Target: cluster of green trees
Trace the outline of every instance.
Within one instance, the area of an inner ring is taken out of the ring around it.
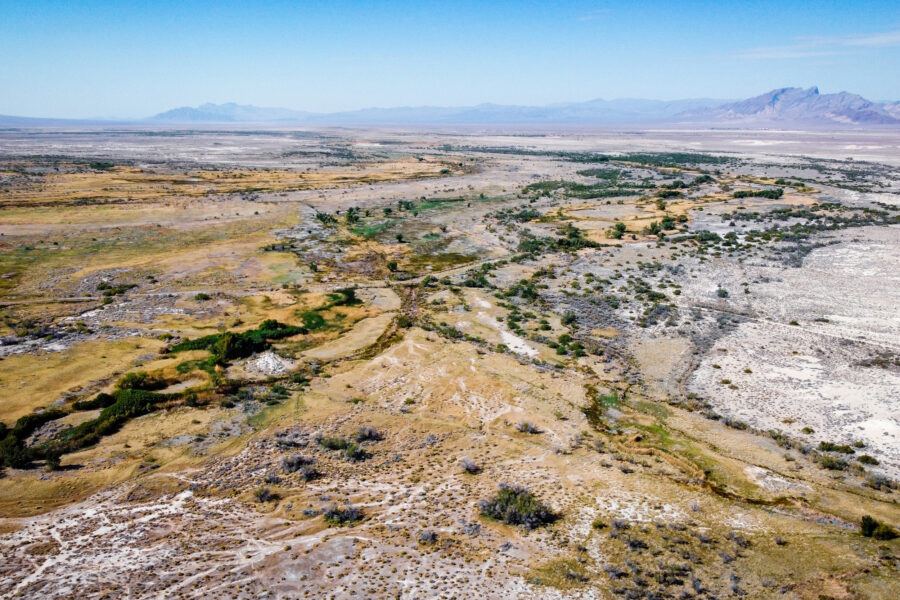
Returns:
[[[361,219],[360,213],[361,209],[357,207],[350,207],[347,211],[345,217],[345,221],[349,224],[353,224],[358,223]]]
[[[179,394],[162,394],[140,389],[117,389],[113,394],[101,393],[92,400],[76,403],[75,408],[79,410],[102,408],[101,413],[95,418],[64,430],[51,440],[29,447],[24,443],[35,431],[48,422],[64,417],[68,412],[61,409],[51,409],[21,417],[10,430],[0,422],[0,458],[5,466],[17,468],[27,468],[34,460],[45,460],[50,468],[58,468],[61,455],[94,445],[104,436],[115,432],[126,422],[135,417],[151,412],[157,404],[179,398]]]
[[[663,153],[628,153],[616,156],[610,155],[604,156],[608,160],[637,163],[650,166],[667,167],[677,167],[704,164],[725,164],[735,161],[730,157],[696,153],[665,152]],[[599,159],[605,155],[599,155]]]
[[[554,238],[548,237],[539,238],[525,235],[517,247],[517,251],[535,256],[545,252],[573,252],[585,248],[596,248],[601,245],[585,238],[582,231],[570,223],[557,230],[558,237]]]
[[[239,333],[229,332],[215,334],[181,342],[172,346],[169,350],[174,353],[191,350],[208,350],[211,354],[213,364],[224,364],[230,360],[246,357],[269,348],[269,340],[281,339],[302,333],[308,333],[306,328],[287,325],[271,319],[263,322],[258,328]]]
[[[0,458],[2,465],[15,468],[26,468],[37,456],[33,449],[26,446],[25,442],[34,432],[45,424],[66,415],[66,412],[60,409],[47,409],[40,413],[29,414],[18,419],[12,428],[8,428],[4,423],[0,423]]]
[[[777,188],[773,189],[763,189],[741,190],[735,191],[732,196],[737,199],[741,198],[760,197],[770,199],[778,199],[782,197],[784,192],[783,188]]]
[[[25,442],[34,432],[47,423],[66,416],[70,411],[61,407],[23,416],[10,428],[0,422],[0,464],[23,469],[36,460],[45,460],[51,468],[57,467],[61,456],[96,444],[101,438],[114,432],[131,419],[153,411],[161,404],[181,400],[184,394],[166,394],[157,392],[171,383],[160,376],[143,372],[128,373],[118,381],[116,390],[111,393],[101,393],[91,399],[74,402],[71,409],[78,411],[102,409],[100,414],[95,418],[64,430],[48,441],[29,447]],[[274,320],[266,320],[257,328],[241,333],[227,332],[184,341],[170,347],[171,352],[202,349],[210,352],[212,357],[203,363],[209,367],[237,358],[242,358],[268,348],[271,340],[283,339],[306,331],[303,327],[287,325]],[[353,288],[346,288],[331,294],[332,305],[344,305],[360,303]],[[198,365],[190,363],[191,368]]]
[[[518,222],[522,223],[538,219],[541,217],[541,213],[538,211],[529,207],[521,207],[519,208],[507,208],[498,211],[491,216],[504,223],[513,222]]]
[[[97,286],[97,290],[102,292],[103,297],[110,297],[122,294],[138,286],[135,284],[121,284],[113,285],[107,282],[102,282]]]
[[[601,168],[595,168],[576,171],[578,175],[586,177],[595,177],[599,179],[603,179],[608,181],[614,185],[618,180],[622,173],[622,171],[617,169]]]
[[[664,189],[657,192],[657,197],[665,199],[683,197],[683,193],[679,191],[672,189]]]
[[[670,231],[676,228],[676,221],[671,215],[666,215],[658,222],[653,220],[646,229],[647,233],[654,235],[659,235],[666,231]]]
[[[635,191],[631,189],[618,189],[610,187],[609,183],[585,184],[563,180],[545,181],[534,183],[524,187],[522,193],[526,195],[545,195],[560,189],[566,196],[584,199],[628,196],[635,195]]]

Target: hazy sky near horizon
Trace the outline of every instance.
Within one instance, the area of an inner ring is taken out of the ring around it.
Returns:
[[[376,106],[469,105],[485,102],[534,105],[604,98],[744,98],[779,87],[819,85],[821,92],[852,91],[874,100],[900,100],[900,3],[893,1],[636,1],[373,2],[201,1],[0,0],[0,114],[51,117],[144,117],[178,106],[228,102],[328,112]]]

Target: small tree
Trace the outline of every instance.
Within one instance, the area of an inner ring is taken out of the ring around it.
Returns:
[[[862,536],[884,541],[891,540],[898,537],[898,533],[890,526],[880,522],[868,515],[864,515],[861,520],[860,532]]]
[[[56,471],[60,469],[61,461],[61,452],[57,450],[51,450],[46,453],[45,457],[45,461],[47,469],[51,471]]]
[[[626,231],[626,225],[621,222],[617,222],[611,229],[607,230],[606,236],[613,239],[622,239]]]

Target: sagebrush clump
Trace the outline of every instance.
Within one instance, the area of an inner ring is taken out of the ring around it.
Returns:
[[[543,504],[525,487],[505,484],[500,484],[499,490],[493,499],[479,501],[479,508],[482,515],[498,520],[511,525],[520,525],[530,530],[554,522],[559,517],[551,509]]]
[[[342,508],[334,505],[329,508],[323,513],[323,518],[327,524],[339,526],[346,525],[360,521],[364,518],[364,513],[359,509],[349,504]]]

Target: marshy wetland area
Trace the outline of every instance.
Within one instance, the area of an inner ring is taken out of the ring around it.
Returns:
[[[891,599],[900,597],[900,138],[897,132],[623,131],[507,133],[348,129],[296,130],[139,129],[0,131],[0,598],[629,598]]]

